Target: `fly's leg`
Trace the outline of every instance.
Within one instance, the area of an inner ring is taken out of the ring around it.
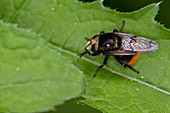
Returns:
[[[118,30],[117,29],[113,29],[113,32],[118,32]]]
[[[124,65],[124,67],[127,67],[135,72],[139,74],[140,72],[134,69],[132,66],[128,65]]]
[[[84,51],[83,53],[76,55],[80,57],[80,58],[86,54],[90,54],[90,52],[88,51]]]
[[[101,67],[102,68],[105,64],[106,66],[109,56],[106,56],[104,60],[102,65],[99,66],[93,77],[94,78],[97,74],[97,73]]]
[[[103,31],[101,31],[99,35],[104,35],[106,33]]]
[[[123,20],[122,26],[119,32],[123,32],[122,31],[125,25],[125,20]]]
[[[125,25],[125,21],[123,20],[122,26],[120,30],[121,31],[116,30],[118,29],[113,29],[113,32],[123,32],[122,31]]]
[[[87,50],[83,52],[83,53],[76,55],[80,57],[80,58],[86,54],[89,54],[91,56],[96,56],[100,54],[101,53],[91,53]]]

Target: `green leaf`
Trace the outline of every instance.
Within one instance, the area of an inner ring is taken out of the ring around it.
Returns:
[[[69,99],[75,97],[79,96],[82,90],[83,81],[82,80],[82,73],[65,59],[60,55],[49,49],[47,42],[46,42],[37,35],[27,31],[23,29],[20,29],[14,26],[0,22],[0,73],[0,112],[29,112],[42,111],[52,109],[54,105],[60,104]]]
[[[170,31],[154,21],[154,18],[157,13],[159,4],[155,3],[147,6],[144,8],[132,13],[122,13],[103,7],[101,2],[97,1],[97,2],[83,4],[74,0],[70,0],[64,1],[65,0],[33,1],[16,1],[13,0],[9,1],[0,1],[0,18],[4,20],[5,22],[18,24],[18,26],[26,29],[30,29],[41,36],[40,38],[44,39],[50,43],[50,47],[58,53],[59,53],[66,58],[73,64],[83,71],[86,76],[85,81],[85,86],[83,96],[86,99],[82,101],[91,106],[104,112],[168,112],[170,104],[169,98],[170,92],[170,70],[170,55],[169,51],[170,47]],[[123,32],[137,35],[149,38],[155,40],[159,45],[159,50],[155,53],[141,56],[137,63],[133,67],[141,73],[138,75],[131,70],[122,66],[112,57],[109,60],[109,62],[105,68],[100,70],[94,80],[92,77],[98,66],[102,63],[104,56],[100,55],[96,57],[93,57],[86,55],[81,59],[77,57],[77,54],[83,52],[86,42],[83,37],[91,37],[103,30],[106,32],[111,32],[115,28],[119,30],[121,27],[123,19],[126,23]],[[43,55],[47,54],[42,51]],[[3,4],[8,4],[8,8],[7,6]],[[49,60],[46,61],[50,64]]]

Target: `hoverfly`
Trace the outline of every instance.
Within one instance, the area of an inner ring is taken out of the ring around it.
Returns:
[[[139,74],[139,71],[135,70],[131,65],[135,64],[138,59],[140,54],[146,54],[154,52],[158,50],[158,44],[154,41],[150,39],[135,35],[123,33],[122,32],[123,29],[125,24],[125,22],[124,20],[121,28],[119,32],[117,29],[112,30],[114,31],[110,33],[106,33],[103,31],[101,31],[99,35],[96,35],[91,38],[92,39],[86,38],[85,38],[88,42],[83,53],[79,54],[80,58],[81,57],[86,54],[88,54],[92,56],[96,56],[100,54],[101,52],[105,57],[105,58],[102,65],[99,66],[93,77],[95,77],[100,68],[107,64],[107,63],[109,56],[114,56],[117,61],[122,65],[129,68],[135,72]],[[91,49],[91,53],[90,51]]]

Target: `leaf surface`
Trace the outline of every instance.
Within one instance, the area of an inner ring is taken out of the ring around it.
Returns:
[[[59,54],[49,49],[49,47],[47,43],[37,35],[30,32],[26,30],[18,28],[15,26],[0,22],[0,73],[0,112],[29,112],[42,111],[52,109],[55,105],[63,103],[66,100],[79,96],[82,90],[83,77],[82,73]]]
[[[101,2],[96,2],[83,4],[74,0],[70,0],[64,1],[64,0],[36,1],[21,1],[18,3],[13,0],[9,1],[0,1],[1,7],[0,18],[9,23],[14,23],[25,29],[32,29],[36,34],[40,34],[42,39],[44,39],[50,43],[51,48],[66,58],[70,60],[72,64],[73,64],[83,71],[86,76],[85,81],[85,91],[83,95],[85,98],[84,103],[104,112],[160,112],[169,112],[170,101],[168,101],[170,93],[170,51],[169,53],[170,45],[170,31],[154,21],[154,18],[158,11],[158,4],[155,3],[147,6],[137,11],[130,13],[122,13],[103,7]],[[152,39],[157,42],[159,46],[159,50],[155,53],[141,56],[137,63],[133,67],[141,73],[138,75],[131,70],[122,66],[112,57],[109,60],[109,62],[105,68],[100,70],[96,78],[94,80],[92,77],[96,70],[98,65],[102,63],[104,56],[100,55],[96,57],[93,57],[86,55],[81,59],[77,57],[77,54],[83,52],[86,42],[83,37],[91,37],[103,30],[106,32],[111,32],[115,28],[119,30],[121,27],[123,19],[126,23],[123,32],[137,35]],[[6,8],[4,4],[8,3],[10,7]]]

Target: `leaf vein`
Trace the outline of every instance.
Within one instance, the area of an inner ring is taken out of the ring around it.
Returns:
[[[159,88],[155,86],[154,86],[151,84],[147,83],[135,78],[133,78],[119,72],[117,72],[106,66],[106,67],[103,68],[111,72],[121,76],[130,80],[132,80],[142,84],[149,87],[161,92],[166,94],[170,95],[170,92],[167,91]],[[64,52],[71,55],[75,57],[77,57],[77,54],[73,52],[62,48],[54,45],[52,44],[50,45],[51,49],[56,49],[62,52]],[[98,66],[100,64],[95,61],[93,61],[87,58],[83,57],[82,58],[82,59],[90,63]]]
[[[80,23],[75,26],[73,28],[68,34],[66,37],[64,43],[60,46],[63,48],[67,42],[69,40],[70,36],[80,24]]]
[[[15,21],[14,20],[17,16],[19,12],[29,1],[30,0],[25,0],[24,2],[18,9],[14,14],[9,21],[11,22]]]

